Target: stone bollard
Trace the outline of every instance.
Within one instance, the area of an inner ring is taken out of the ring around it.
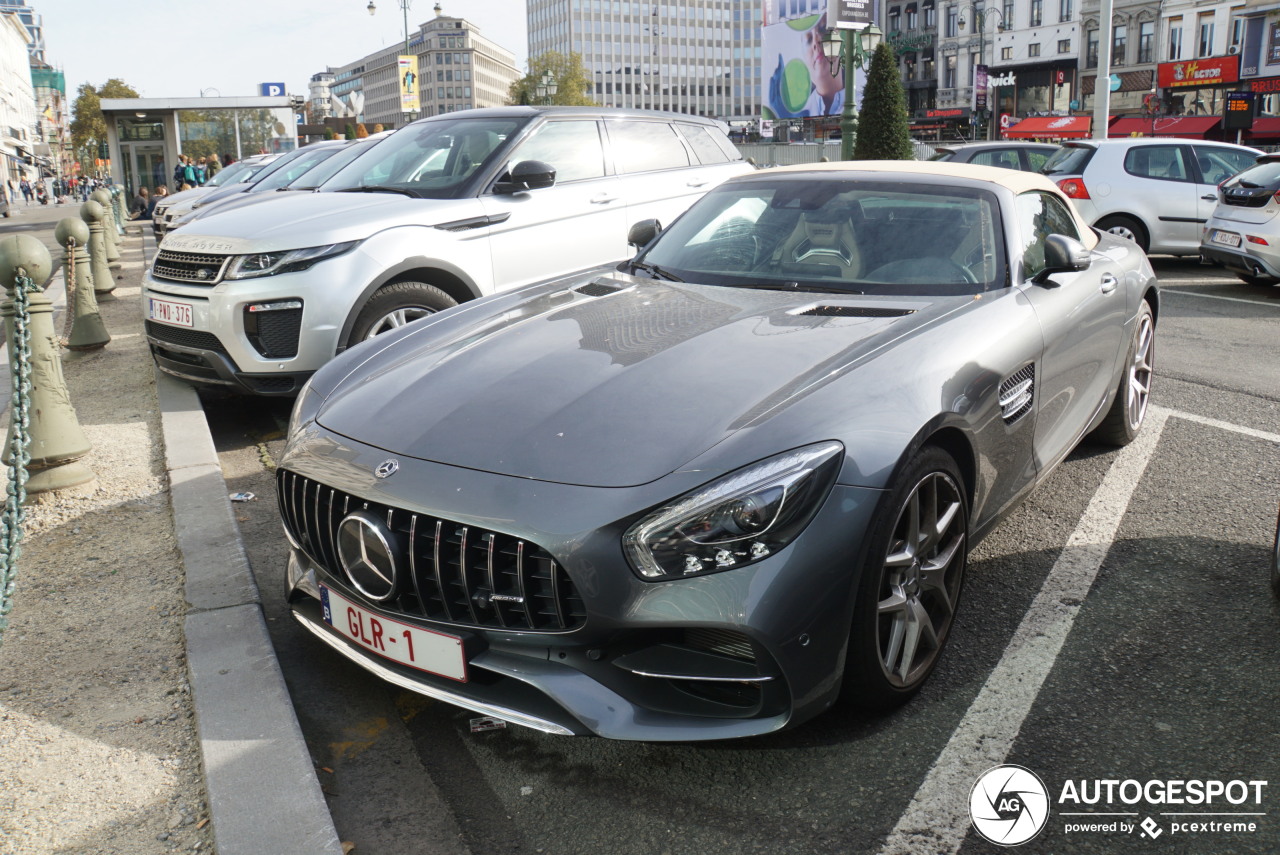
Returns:
[[[106,262],[113,270],[121,267],[119,250],[116,238],[116,232],[111,193],[104,188],[99,188],[92,193],[90,197],[91,201],[96,201],[103,209],[102,221]]]
[[[80,219],[66,218],[59,222],[55,230],[55,238],[66,250],[64,274],[68,280],[67,294],[74,294],[74,304],[68,309],[72,312],[73,324],[66,346],[73,351],[93,350],[103,347],[110,342],[110,336],[101,318],[93,285],[88,247],[91,235],[89,227]],[[74,269],[74,279],[69,273]]]
[[[115,287],[115,280],[106,258],[104,227],[105,211],[99,203],[91,198],[81,206],[80,213],[81,218],[88,226],[91,235],[89,243],[90,267],[96,297],[100,300],[107,299],[116,299],[111,294]]]
[[[53,306],[41,289],[29,293],[29,322],[30,342],[28,360],[31,370],[28,408],[30,445],[29,479],[25,488],[29,494],[61,489],[85,483],[94,479],[94,472],[78,460],[92,450],[72,406],[63,374],[58,343],[54,333],[52,316]],[[51,273],[52,263],[49,252],[40,241],[29,235],[20,234],[0,237],[0,281],[9,296],[0,308],[4,322],[11,369],[15,371],[22,357],[16,331],[15,279],[20,270],[37,283],[45,281]],[[14,429],[12,418],[3,461],[9,462]]]

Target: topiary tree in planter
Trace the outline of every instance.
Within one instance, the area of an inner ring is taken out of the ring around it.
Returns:
[[[915,158],[914,146],[911,141],[905,95],[893,51],[887,44],[881,43],[873,53],[858,119],[857,134],[853,156],[853,160],[911,160]]]

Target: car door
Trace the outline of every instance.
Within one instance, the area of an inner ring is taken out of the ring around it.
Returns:
[[[661,120],[617,119],[604,122],[618,179],[627,197],[627,223],[632,224],[652,217],[666,227],[709,189],[724,178],[723,166],[701,165],[670,122]]]
[[[1152,252],[1197,251],[1203,222],[1199,212],[1198,186],[1195,182],[1190,148],[1181,142],[1171,142],[1132,146],[1125,152],[1123,162],[1124,175],[1118,179],[1112,193],[1119,200],[1127,200],[1126,205],[1140,209],[1152,227],[1150,242]]]
[[[626,199],[616,179],[606,175],[604,150],[598,121],[592,117],[548,121],[518,145],[508,160],[508,169],[521,161],[536,160],[551,164],[556,170],[556,182],[550,187],[512,194],[487,193],[481,200],[490,222],[490,247],[496,288],[503,289],[621,260],[631,254],[626,242]]]
[[[1046,191],[1033,191],[1017,196],[1018,233],[1015,238],[1014,259],[1021,255],[1021,285],[1040,322],[1044,343],[1042,361],[1039,371],[1035,439],[1037,464],[1042,472],[1055,465],[1076,445],[1115,387],[1115,373],[1125,339],[1124,327],[1129,311],[1122,282],[1123,270],[1118,262],[1104,253],[1092,252],[1090,266],[1085,270],[1054,274],[1051,281],[1040,285],[1031,280],[1045,268],[1045,245],[1049,234],[1061,234],[1079,241],[1082,237],[1071,213],[1062,200]]]

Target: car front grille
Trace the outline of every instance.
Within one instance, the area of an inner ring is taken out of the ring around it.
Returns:
[[[219,339],[212,333],[185,328],[161,324],[148,320],[145,324],[146,333],[150,338],[170,344],[226,354],[226,350]]]
[[[394,535],[397,565],[407,568],[409,579],[401,579],[393,595],[376,606],[393,613],[466,626],[523,631],[557,632],[575,629],[585,622],[585,606],[566,570],[542,548],[512,536],[363,500],[281,468],[276,475],[280,512],[288,532],[310,557],[335,577],[346,581],[338,555],[337,538],[340,523],[349,514],[360,509],[379,518]]]
[[[211,287],[219,281],[229,256],[191,253],[163,250],[157,253],[152,268],[152,275],[158,279],[201,285],[206,285]]]

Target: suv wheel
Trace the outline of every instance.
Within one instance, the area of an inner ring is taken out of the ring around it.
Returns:
[[[1097,229],[1129,239],[1138,245],[1146,253],[1149,248],[1149,237],[1144,227],[1134,219],[1126,216],[1114,215],[1105,218],[1097,223]]]
[[[402,281],[387,285],[377,290],[357,315],[350,336],[350,342],[354,344],[399,327],[431,314],[457,305],[457,301],[435,286],[415,281]]]

